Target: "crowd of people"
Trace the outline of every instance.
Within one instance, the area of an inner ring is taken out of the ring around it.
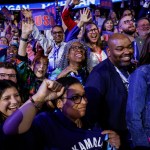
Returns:
[[[101,15],[101,8],[96,6],[94,11],[87,8],[80,9],[76,14],[76,17],[72,16],[75,6],[80,4],[81,0],[67,0],[63,10],[61,13],[62,25],[55,24],[50,30],[40,31],[34,22],[31,10],[21,9],[22,17],[20,22],[4,20],[5,27],[1,29],[0,44],[0,149],[5,150],[15,149],[16,150],[79,150],[93,149],[94,150],[150,150],[150,22],[148,13],[150,1],[145,0],[145,5],[141,6],[141,10],[139,15],[135,16],[135,10],[127,8],[118,16],[116,10],[110,10],[109,14],[105,16]]]

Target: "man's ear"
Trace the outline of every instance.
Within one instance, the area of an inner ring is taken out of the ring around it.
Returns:
[[[110,57],[110,48],[108,47],[106,48],[107,54],[107,56]]]
[[[119,33],[122,33],[123,31],[121,27],[118,28]]]

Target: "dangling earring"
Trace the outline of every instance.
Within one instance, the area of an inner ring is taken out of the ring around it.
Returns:
[[[62,108],[62,102],[63,101],[59,100],[57,102],[57,108],[61,110]]]

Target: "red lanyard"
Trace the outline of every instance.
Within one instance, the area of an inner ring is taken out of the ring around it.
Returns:
[[[100,63],[101,61],[102,63],[102,50],[100,48],[98,53],[95,53]]]

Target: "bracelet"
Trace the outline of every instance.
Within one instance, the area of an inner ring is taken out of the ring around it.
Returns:
[[[35,107],[36,109],[41,110],[41,107],[37,104],[35,102],[31,96],[30,100]]]
[[[27,42],[29,40],[21,37],[20,36],[20,40],[25,41],[23,42]]]

